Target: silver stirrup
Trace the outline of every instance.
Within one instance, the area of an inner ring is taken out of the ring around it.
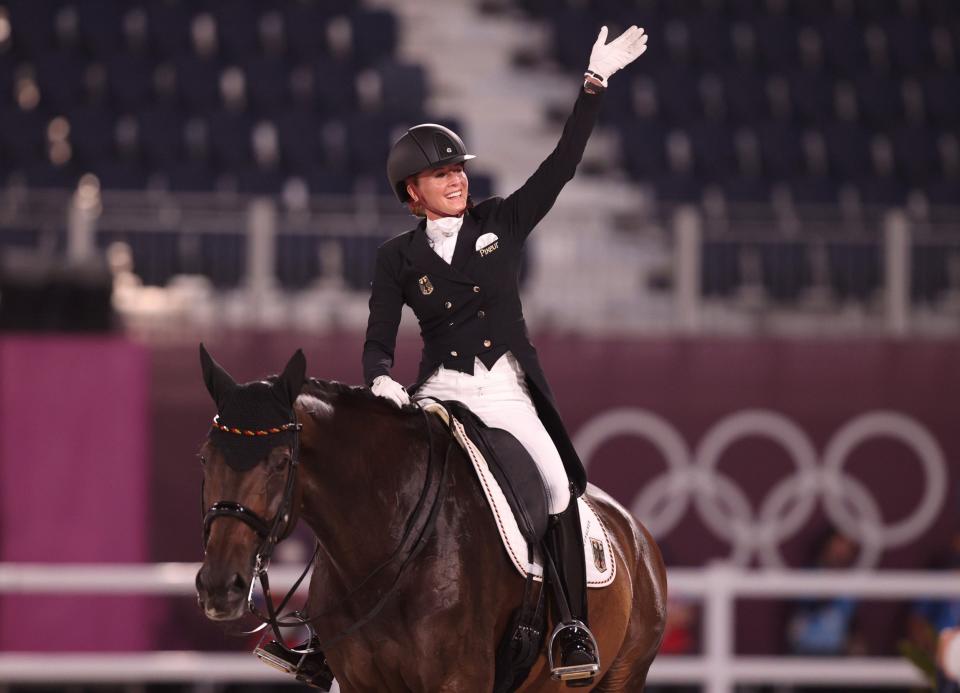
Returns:
[[[590,678],[599,672],[599,650],[598,645],[591,631],[585,624],[578,620],[573,620],[569,622],[558,624],[554,629],[550,637],[547,650],[548,662],[552,678],[563,681],[576,680]],[[584,664],[556,667],[554,659],[554,645],[559,634],[567,629],[580,630],[586,633],[593,647],[593,652],[596,662],[589,664]]]
[[[278,658],[274,654],[264,650],[258,645],[254,650],[254,654],[264,663],[286,674],[295,674],[299,667],[286,660]]]

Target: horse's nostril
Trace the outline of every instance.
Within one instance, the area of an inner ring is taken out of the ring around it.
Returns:
[[[239,592],[245,594],[247,590],[247,582],[239,573],[235,573],[234,578],[230,586],[230,590]]]

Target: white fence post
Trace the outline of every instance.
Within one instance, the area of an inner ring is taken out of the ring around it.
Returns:
[[[76,190],[71,198],[67,218],[67,242],[66,257],[72,263],[83,263],[95,256],[96,248],[95,238],[97,230],[97,221],[102,211],[102,204],[99,180],[93,174],[85,174],[80,180]]]
[[[704,631],[705,639],[704,650],[707,666],[707,681],[704,689],[705,693],[733,693],[734,682],[732,666],[735,649],[734,607],[734,573],[727,564],[717,563],[707,568],[707,578],[710,588],[706,594],[704,608],[705,618]]]
[[[674,289],[676,314],[679,328],[685,332],[696,332],[700,325],[700,300],[701,284],[700,280],[701,262],[701,218],[695,207],[688,205],[679,208],[673,216],[674,240]]]
[[[907,217],[902,210],[897,209],[887,213],[884,220],[884,243],[885,265],[884,281],[886,326],[889,332],[896,335],[902,335],[907,332],[909,324],[911,278],[911,236]]]
[[[246,272],[246,286],[254,296],[262,296],[275,287],[276,282],[274,274],[275,269],[276,247],[277,212],[273,201],[268,198],[256,198],[250,203],[248,211]]]

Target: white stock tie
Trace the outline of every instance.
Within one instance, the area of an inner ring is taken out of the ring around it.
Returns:
[[[434,220],[427,220],[426,231],[429,243],[433,249],[447,264],[451,263],[453,254],[456,244],[457,236],[463,222],[463,216],[458,217],[444,217]]]

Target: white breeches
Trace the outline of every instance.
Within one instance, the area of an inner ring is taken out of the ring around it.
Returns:
[[[417,397],[431,396],[441,400],[456,400],[464,403],[488,426],[504,429],[514,435],[531,455],[541,474],[547,492],[549,514],[556,514],[565,510],[570,502],[569,482],[562,460],[551,438],[539,418],[530,397],[523,370],[512,353],[506,352],[489,371],[478,358],[475,362],[473,375],[441,367],[417,391]]]

